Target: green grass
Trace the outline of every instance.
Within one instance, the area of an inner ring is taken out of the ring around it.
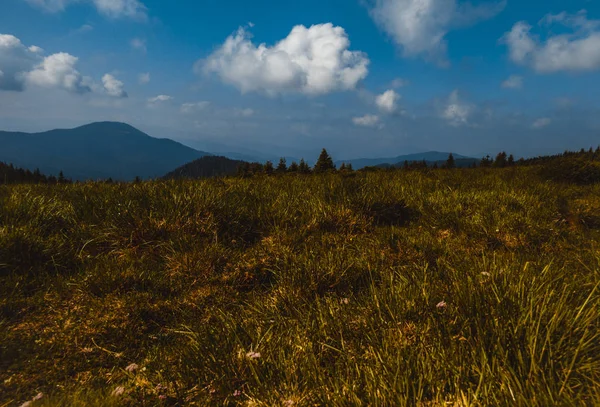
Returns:
[[[532,168],[278,177],[128,184],[93,183],[51,186],[0,186],[0,406],[17,406],[42,392],[45,396],[33,406],[138,406],[183,405],[308,406],[555,406],[600,405],[600,185],[580,186],[543,182]],[[124,369],[134,362],[139,368],[131,373]],[[111,395],[120,386],[122,395]]]

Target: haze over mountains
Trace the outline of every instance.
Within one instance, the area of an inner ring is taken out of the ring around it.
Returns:
[[[62,170],[66,177],[76,180],[99,179],[132,180],[138,176],[143,179],[158,178],[200,158],[214,155],[211,153],[194,149],[173,140],[154,138],[127,124],[115,122],[98,122],[71,129],[60,129],[39,133],[6,132],[0,130],[0,162],[6,162],[30,170],[40,169],[43,174],[56,175]],[[368,166],[401,164],[405,161],[422,161],[433,162],[446,160],[449,153],[439,152],[429,152],[386,158],[379,158],[340,160],[335,164],[339,166],[342,162],[351,163],[356,170]],[[275,157],[266,159],[264,155],[253,156],[243,151],[218,154],[236,160],[264,162],[268,159],[275,161]],[[317,157],[306,157],[306,162],[311,163]],[[468,158],[455,153],[455,159]],[[296,158],[286,157],[289,165]]]

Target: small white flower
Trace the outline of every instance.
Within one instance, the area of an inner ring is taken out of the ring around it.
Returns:
[[[132,363],[126,367],[125,370],[128,372],[132,373],[138,370],[139,366],[137,364],[133,363]]]
[[[37,394],[32,400],[33,401],[37,401],[43,398],[43,393],[41,392]]]
[[[123,394],[125,390],[123,386],[117,386],[119,387],[115,388],[111,394],[111,395],[115,397],[119,396]]]
[[[436,308],[441,309],[446,309],[447,307],[447,303],[444,301],[439,302],[436,306]]]

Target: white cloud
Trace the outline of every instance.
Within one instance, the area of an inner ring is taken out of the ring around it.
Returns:
[[[139,84],[144,85],[149,83],[151,79],[151,77],[150,73],[141,73],[140,75],[139,73],[138,80]]]
[[[522,89],[523,85],[523,78],[520,76],[515,75],[511,75],[508,79],[503,82],[502,85],[503,88],[512,89]]]
[[[83,93],[91,91],[90,87],[85,85],[84,80],[81,75],[75,68],[78,58],[66,53],[57,53],[44,58],[42,62],[35,66],[33,70],[25,74],[26,82],[33,85],[49,88],[61,88],[70,92],[79,93]]]
[[[147,52],[146,41],[142,39],[138,38],[133,38],[130,42],[131,47],[144,53],[146,53]]]
[[[356,117],[352,118],[352,122],[356,125],[358,126],[369,127],[375,127],[380,126],[380,120],[379,116],[367,114],[361,117]]]
[[[539,118],[541,119],[537,119],[532,125],[532,128],[535,129],[540,129],[546,127],[551,124],[552,120],[549,118]]]
[[[350,42],[344,29],[329,23],[307,27],[300,25],[294,27],[288,36],[273,46],[252,43],[250,34],[242,28],[226,39],[225,43],[205,60],[199,62],[196,66],[197,71],[217,74],[223,82],[236,86],[244,93],[256,91],[272,95],[290,92],[296,92],[311,95],[325,94],[333,91],[354,89],[360,81],[367,76],[369,60],[364,53],[357,51],[349,51]]]
[[[468,124],[468,120],[472,112],[473,108],[468,104],[460,100],[459,94],[457,90],[452,92],[442,113],[442,117],[450,122],[451,125],[456,126]]]
[[[445,63],[447,46],[445,37],[451,30],[492,18],[503,10],[507,1],[482,3],[476,6],[469,3],[458,4],[458,0],[374,0],[374,5],[370,11],[371,16],[380,28],[387,33],[402,50],[405,56],[411,56],[424,55],[430,59],[438,62]]]
[[[152,105],[170,101],[174,99],[174,98],[168,95],[158,95],[158,96],[151,98],[148,99],[148,103]]]
[[[102,81],[104,88],[105,92],[110,96],[120,98],[124,98],[129,97],[127,93],[124,89],[124,84],[113,76],[114,75],[106,74],[102,77]]]
[[[181,112],[185,114],[188,114],[196,112],[203,110],[210,105],[210,102],[206,101],[200,101],[202,102],[189,103],[185,103],[181,105]]]
[[[400,98],[399,94],[393,90],[389,90],[376,97],[375,102],[379,109],[385,112],[389,113],[393,113],[397,108],[397,102]]]
[[[38,54],[43,53],[44,51],[43,49],[37,46],[33,45],[34,46],[30,46],[28,49],[30,52]]]
[[[69,5],[75,3],[84,2],[93,3],[99,13],[111,18],[115,18],[126,17],[138,19],[147,19],[147,9],[144,4],[137,0],[24,0],[28,3],[49,12],[57,12],[62,11]]]
[[[600,21],[588,20],[586,12],[582,11],[574,15],[563,13],[555,15],[546,15],[542,21],[542,26],[557,24],[561,25],[561,32],[566,28],[572,32],[554,35],[551,32],[543,42],[538,36],[531,33],[533,27],[524,21],[518,22],[514,25],[511,31],[505,34],[501,41],[507,44],[509,49],[510,59],[517,64],[528,66],[541,73],[550,73],[562,71],[590,71],[600,69]]]
[[[4,73],[0,78],[0,90],[21,91],[24,89],[25,81],[24,73],[30,70],[39,58],[36,53],[32,52],[16,37],[12,35],[0,34],[0,69]]]

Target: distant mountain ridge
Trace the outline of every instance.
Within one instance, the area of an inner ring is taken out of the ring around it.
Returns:
[[[193,179],[236,175],[238,167],[246,163],[245,161],[233,160],[223,156],[205,156],[184,165],[170,172],[163,177],[166,179]]]
[[[429,163],[440,162],[445,162],[450,154],[449,152],[444,152],[430,151],[430,152],[402,155],[396,157],[380,158],[367,158],[347,160],[339,160],[335,162],[338,167],[343,163],[352,164],[354,169],[359,169],[370,166],[395,166],[399,164],[402,165],[405,161],[412,162],[424,160]],[[465,159],[476,160],[473,158],[454,153],[452,153],[455,159]]]
[[[44,173],[55,176],[62,170],[65,176],[76,180],[99,179],[132,180],[137,176],[144,179],[160,177],[180,166],[194,160],[212,154],[193,149],[173,140],[154,138],[127,124],[115,122],[98,122],[71,129],[60,129],[39,133],[8,132],[0,131],[0,161],[9,162],[17,166],[33,170],[37,168]]]

